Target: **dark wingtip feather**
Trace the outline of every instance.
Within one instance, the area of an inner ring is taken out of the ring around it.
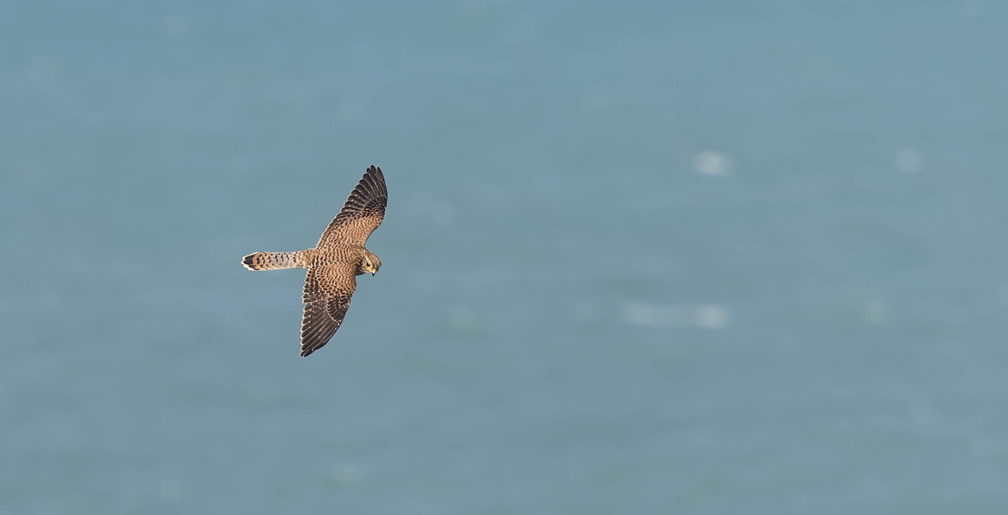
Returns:
[[[376,166],[372,164],[368,169],[368,173],[373,176],[376,181],[377,191],[374,192],[377,194],[387,196],[387,189],[384,176],[381,168]]]
[[[385,180],[381,168],[371,164],[362,178],[355,191],[360,191],[368,198],[378,198],[383,197],[387,198],[387,188],[385,184]]]

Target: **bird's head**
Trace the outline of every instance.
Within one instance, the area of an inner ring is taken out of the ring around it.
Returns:
[[[369,251],[365,251],[360,267],[361,273],[368,273],[374,276],[381,266],[381,261],[377,256]]]

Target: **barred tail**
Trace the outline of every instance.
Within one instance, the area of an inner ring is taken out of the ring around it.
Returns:
[[[259,252],[248,255],[243,258],[243,265],[250,270],[268,270],[298,268],[307,268],[309,259],[309,251],[299,251],[297,252]]]

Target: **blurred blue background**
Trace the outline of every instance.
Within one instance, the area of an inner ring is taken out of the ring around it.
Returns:
[[[407,513],[440,514],[1005,513],[1008,507],[1008,451],[1005,234],[1008,7],[992,1],[751,1],[593,3],[465,0],[439,3],[325,2],[11,2],[0,5],[0,335],[0,513]],[[297,357],[303,271],[249,273],[239,263],[249,251],[309,249],[370,163],[383,167],[391,191],[387,218],[368,244],[384,261],[377,277],[363,277],[346,322],[327,347],[305,360]]]

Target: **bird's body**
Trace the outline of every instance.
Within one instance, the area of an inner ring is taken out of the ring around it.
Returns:
[[[267,270],[337,266],[348,263],[354,264],[361,263],[363,258],[368,251],[362,246],[348,244],[328,247],[323,249],[315,248],[292,252],[260,252],[248,255],[243,260],[243,265],[250,270],[258,271]],[[357,269],[356,275],[361,275],[366,272]]]
[[[342,323],[356,285],[356,276],[368,273],[374,275],[381,266],[380,259],[364,247],[368,237],[382,222],[387,201],[387,190],[381,169],[372,165],[366,172],[341,209],[323,234],[315,248],[293,252],[259,252],[243,257],[243,265],[250,270],[268,270],[294,268],[308,268],[303,296],[304,310],[301,333],[301,355],[306,356],[325,345]]]

